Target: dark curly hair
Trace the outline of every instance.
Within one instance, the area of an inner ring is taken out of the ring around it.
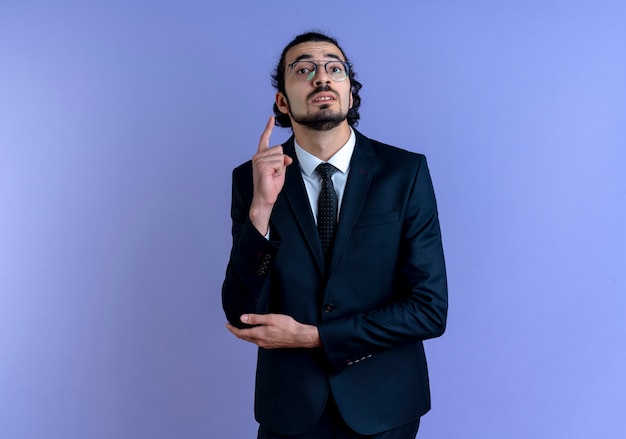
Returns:
[[[286,46],[282,52],[279,62],[272,77],[272,86],[279,92],[285,94],[285,72],[286,68],[285,61],[285,56],[288,50],[297,45],[308,42],[327,42],[333,44],[340,50],[344,57],[346,62],[350,64],[348,59],[345,53],[336,40],[328,36],[318,32],[307,32],[296,37]],[[349,78],[353,100],[353,106],[348,110],[347,119],[349,125],[354,127],[358,125],[358,121],[360,117],[359,110],[361,99],[359,95],[359,91],[362,87],[361,83],[355,79],[356,74],[354,70],[350,65],[349,74]],[[274,102],[275,125],[282,127],[293,127],[289,115],[282,113]]]

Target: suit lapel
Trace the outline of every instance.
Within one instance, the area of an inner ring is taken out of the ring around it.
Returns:
[[[317,229],[300,170],[295,150],[292,136],[283,146],[284,153],[288,155],[293,159],[293,163],[287,168],[283,191],[286,203],[277,203],[273,216],[273,219],[278,227],[280,220],[291,221],[294,216],[297,223],[304,237],[306,242],[312,253],[320,271],[324,272],[324,258],[320,241]],[[286,213],[288,208],[291,213]]]
[[[357,138],[356,144],[350,164],[350,169],[341,207],[338,224],[333,247],[330,270],[329,274],[332,273],[333,269],[344,250],[349,236],[352,231],[366,196],[372,177],[375,160],[375,154],[368,139],[355,130]]]

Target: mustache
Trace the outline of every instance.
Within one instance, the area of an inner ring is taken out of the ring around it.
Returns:
[[[315,95],[321,92],[329,92],[333,93],[337,98],[338,96],[337,92],[332,89],[328,84],[324,84],[317,87],[314,91],[310,93],[307,97],[308,100],[312,99]]]

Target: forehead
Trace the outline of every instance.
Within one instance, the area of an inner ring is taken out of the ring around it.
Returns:
[[[285,63],[288,65],[298,60],[304,59],[319,60],[333,58],[345,61],[345,57],[339,48],[332,43],[324,42],[306,42],[294,46],[288,50],[285,56]]]

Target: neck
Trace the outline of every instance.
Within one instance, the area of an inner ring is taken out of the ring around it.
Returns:
[[[293,130],[297,143],[306,151],[323,161],[328,161],[348,140],[351,134],[348,123],[344,121],[342,124],[328,131],[318,131],[293,123]]]

